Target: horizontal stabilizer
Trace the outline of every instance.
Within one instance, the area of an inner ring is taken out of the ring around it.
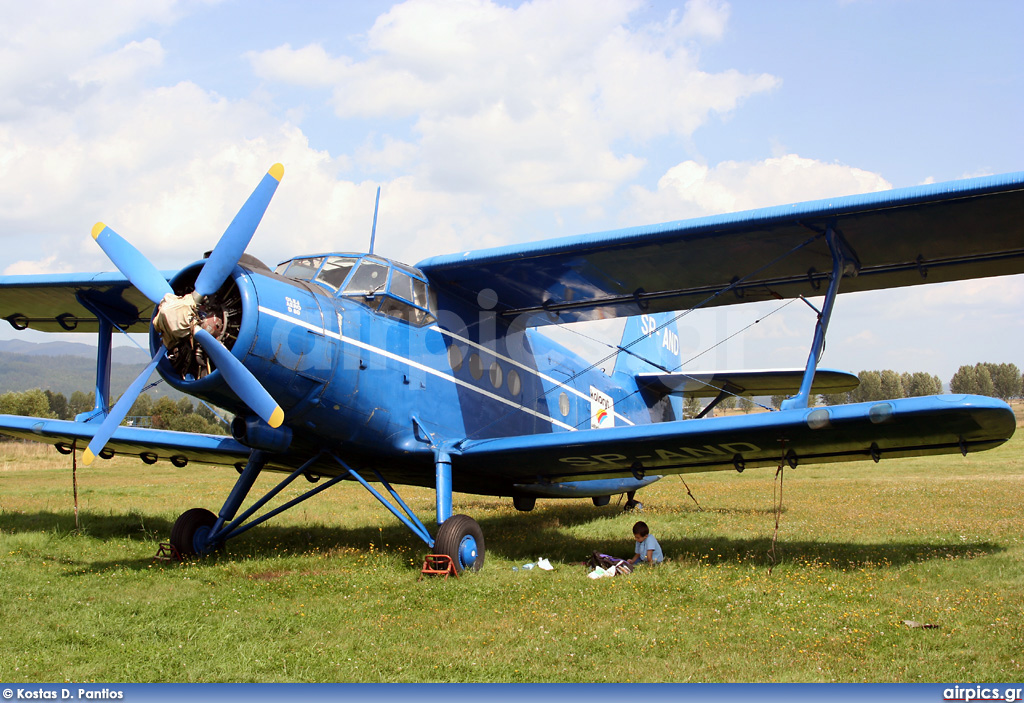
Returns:
[[[644,373],[636,375],[638,385],[658,393],[700,398],[716,397],[723,390],[735,395],[759,396],[772,395],[790,395],[798,392],[804,373],[804,369],[770,369],[766,370],[751,370],[678,373]],[[815,394],[830,394],[847,392],[855,389],[859,384],[858,376],[847,372],[829,369],[818,369],[815,374],[811,392]]]

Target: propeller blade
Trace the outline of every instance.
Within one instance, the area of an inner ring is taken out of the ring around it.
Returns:
[[[218,290],[230,274],[244,252],[271,201],[285,170],[281,164],[275,164],[270,169],[231,222],[205,263],[196,281],[195,288],[196,294],[202,297],[210,296]]]
[[[165,278],[146,257],[127,241],[102,222],[98,222],[92,229],[92,236],[97,243],[122,274],[151,301],[158,304],[167,293],[173,293],[171,287]]]
[[[150,363],[121,396],[102,423],[90,442],[83,455],[83,461],[84,465],[90,465],[106,444],[128,412],[141,392],[143,386],[153,372],[164,352],[160,348]]]
[[[248,407],[273,428],[279,427],[284,419],[283,410],[252,374],[226,347],[207,331],[197,327],[195,338],[210,357],[216,366],[223,374],[226,381],[232,390]]]

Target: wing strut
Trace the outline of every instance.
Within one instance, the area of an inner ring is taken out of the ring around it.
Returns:
[[[797,409],[806,409],[809,405],[809,396],[817,365],[824,348],[826,332],[839,286],[839,281],[848,270],[851,275],[856,275],[860,268],[858,258],[831,223],[824,234],[833,259],[833,267],[829,286],[822,309],[818,314],[814,335],[806,367],[799,391],[796,395],[783,401],[780,410]]]

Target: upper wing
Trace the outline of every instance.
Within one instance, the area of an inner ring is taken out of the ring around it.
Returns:
[[[565,322],[756,301],[770,298],[822,295],[833,266],[823,233],[829,225],[838,230],[859,263],[859,276],[842,280],[840,293],[1024,272],[1024,172],[761,209],[738,213],[435,257],[417,264],[436,288],[476,301],[478,291],[490,288],[497,294],[497,310],[507,315],[538,313],[533,323]]]
[[[770,369],[702,372],[650,373],[637,374],[636,378],[641,387],[646,387],[658,393],[678,395],[685,397],[715,397],[724,389],[730,393],[754,396],[792,394],[799,390],[805,371],[804,369]],[[851,373],[830,369],[816,369],[811,390],[812,394],[831,394],[852,391],[859,385],[859,378]]]
[[[497,481],[503,480],[521,485],[542,486],[565,482],[684,473],[778,465],[784,458],[790,465],[978,451],[1000,445],[1013,435],[1016,423],[1012,409],[1001,401],[986,396],[944,396],[906,398],[886,401],[680,421],[582,431],[468,441],[451,450],[453,477],[487,474]]]
[[[142,332],[147,331],[154,305],[120,273],[78,273],[74,274],[57,274],[0,276],[0,316],[19,329],[30,328],[50,332],[97,332],[98,326],[96,310],[101,310],[125,331]],[[164,272],[168,279],[174,274]]]

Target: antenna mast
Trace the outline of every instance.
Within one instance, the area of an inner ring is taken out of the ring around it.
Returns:
[[[376,192],[375,206],[371,234],[371,238],[368,253],[373,254],[374,248],[375,232],[376,228],[379,204],[380,194],[381,189],[379,185]]]

